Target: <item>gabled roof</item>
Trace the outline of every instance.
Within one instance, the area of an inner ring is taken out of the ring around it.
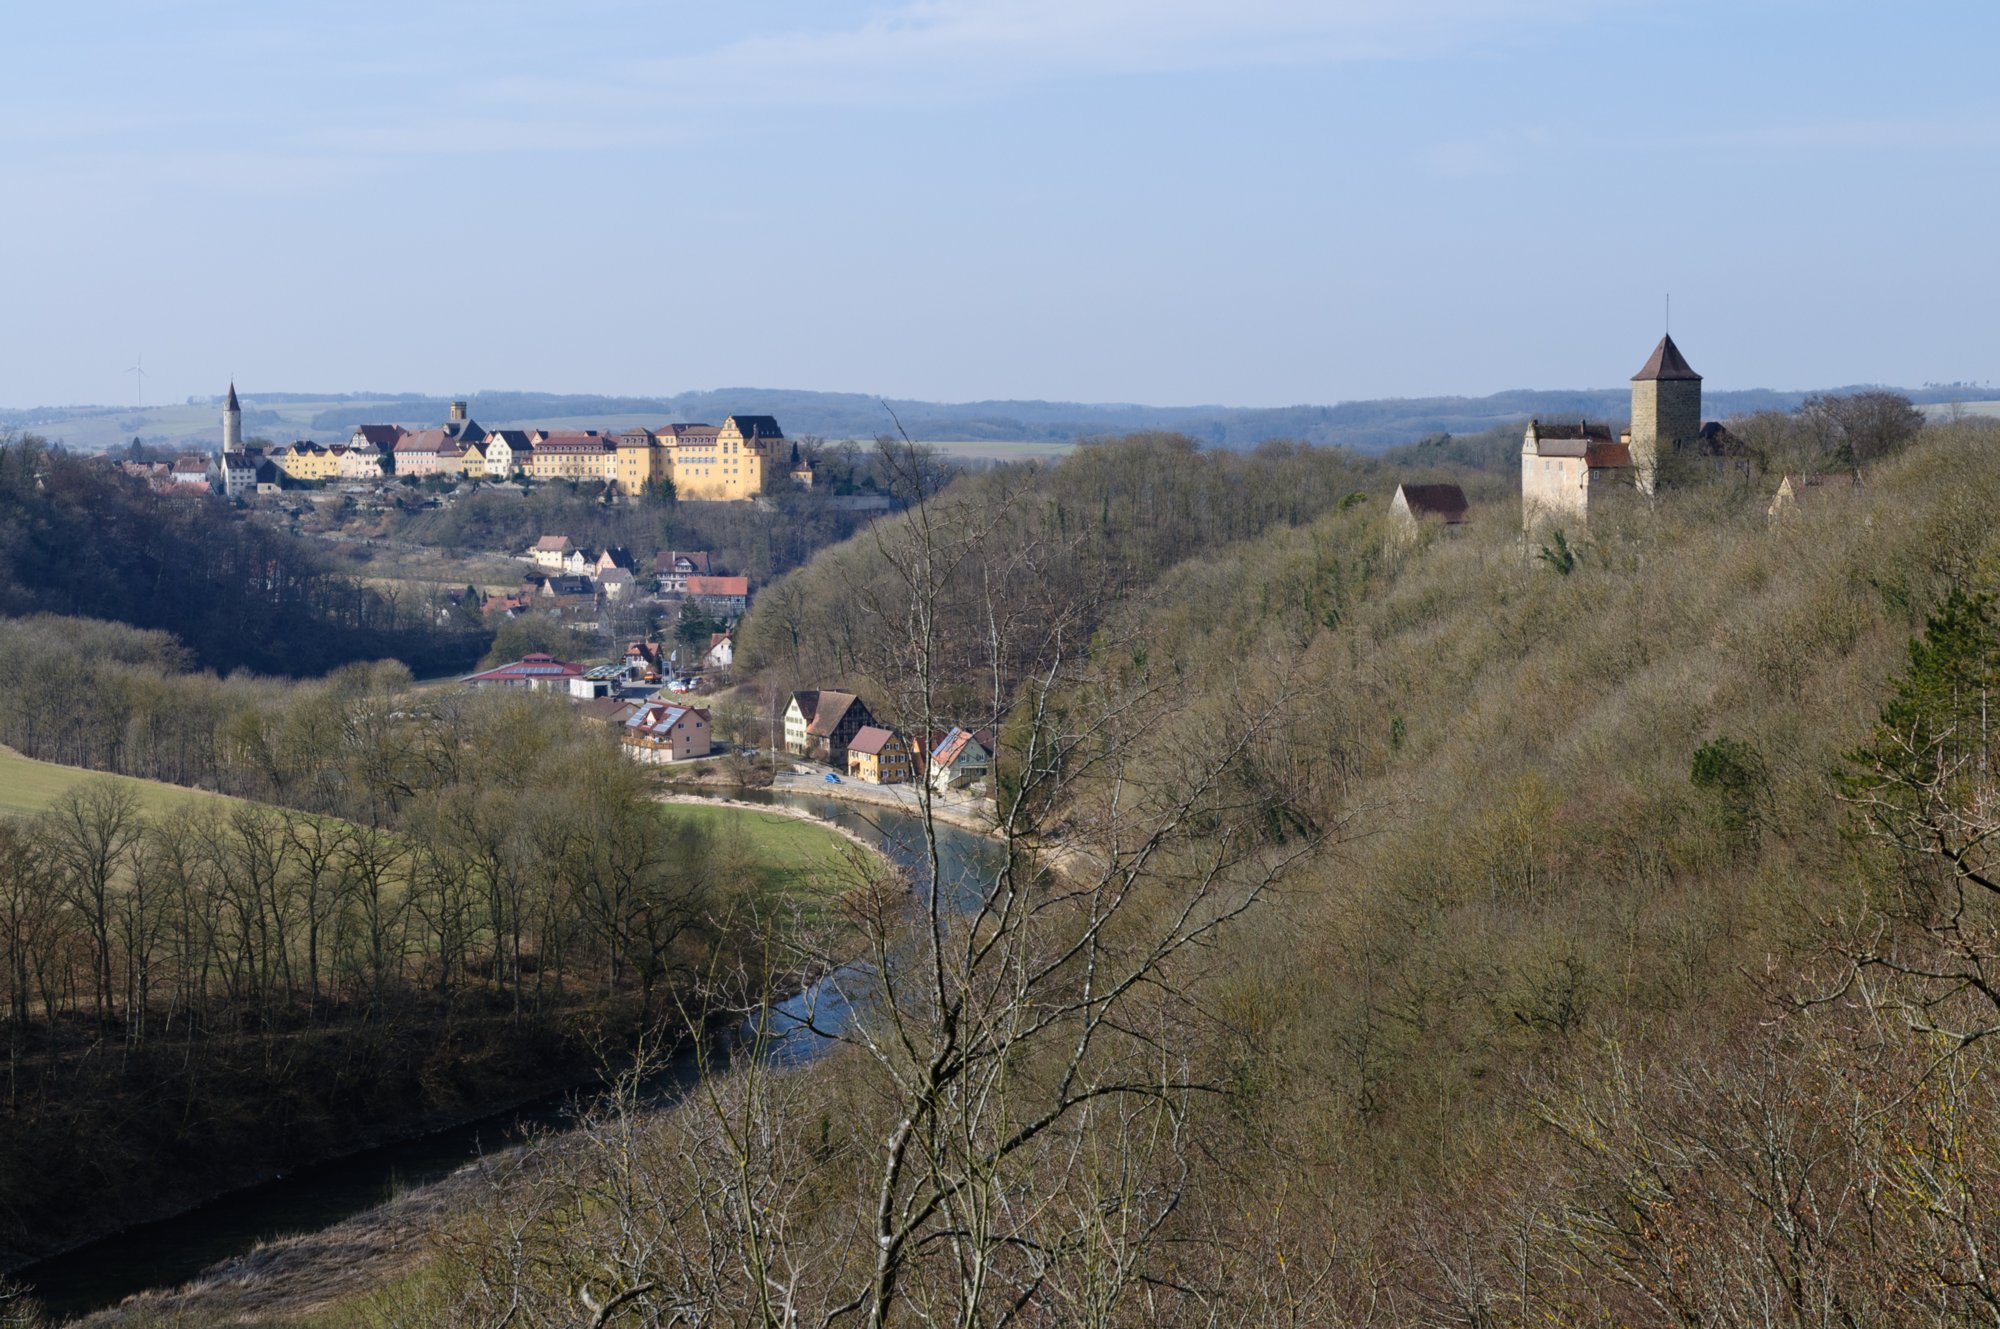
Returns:
[[[392,448],[407,432],[400,426],[378,424],[372,425],[364,424],[356,427],[354,435],[379,448]]]
[[[442,452],[450,438],[442,428],[431,428],[401,435],[394,444],[394,451],[400,454],[427,452],[434,453]]]
[[[1633,376],[1632,381],[1701,381],[1701,376],[1691,368],[1669,335],[1662,338],[1641,370]]]
[[[1397,488],[1412,516],[1438,518],[1449,524],[1459,524],[1465,521],[1469,505],[1461,488],[1458,484],[1441,483],[1437,484],[1402,484]]]
[[[678,551],[671,550],[662,552],[655,557],[655,572],[669,572],[674,570],[678,561],[685,559],[689,564],[689,572],[707,576],[710,568],[710,556],[708,551]]]
[[[533,548],[538,551],[567,552],[572,547],[570,538],[565,535],[543,535],[537,542]]]
[[[726,421],[726,425],[733,424],[742,437],[775,440],[782,440],[784,436],[774,416],[766,415],[730,415]]]
[[[878,726],[868,725],[858,729],[848,746],[850,753],[859,753],[865,755],[879,755],[894,744],[895,737],[892,731]]]
[[[808,726],[815,720],[821,692],[816,689],[794,691],[793,696],[793,703],[797,706]]]
[[[990,735],[982,733],[978,734],[954,726],[932,752],[932,763],[948,767],[957,762],[968,747],[977,748],[984,756],[974,760],[981,760],[991,756]]]
[[[687,579],[687,592],[690,596],[747,597],[749,591],[748,578],[743,576],[708,576],[690,575]]]
[[[860,706],[862,714],[866,715],[867,709],[854,694],[824,689],[819,695],[817,709],[808,727],[808,733],[818,737],[827,737],[837,732],[842,722],[855,707]]]

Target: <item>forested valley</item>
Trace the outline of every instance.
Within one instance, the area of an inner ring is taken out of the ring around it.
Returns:
[[[1556,559],[1523,539],[1505,479],[1470,476],[1474,519],[1461,531],[1400,529],[1383,510],[1392,471],[1309,450],[1222,458],[1158,437],[1089,448],[1055,467],[965,477],[766,591],[742,636],[771,685],[853,683],[899,726],[994,722],[1008,865],[957,913],[931,878],[851,902],[846,945],[867,956],[860,1018],[810,1076],[739,1065],[671,1114],[609,1104],[588,1127],[531,1156],[433,1234],[433,1254],[353,1308],[361,1323],[1828,1325],[1990,1323],[2000,1225],[1991,974],[2000,946],[1991,842],[1996,670],[1995,430],[1971,422],[1930,426],[1869,457],[1834,446],[1809,457],[1862,479],[1773,520],[1769,476],[1741,467],[1598,513]],[[802,967],[843,952],[797,940]]]
[[[742,846],[659,812],[648,775],[555,698],[413,689],[402,664],[352,665],[309,683],[190,671],[186,651],[164,633],[48,616],[0,622],[0,659],[17,684],[0,694],[0,741],[27,755],[113,773],[70,787],[41,815],[0,824],[0,1253],[18,1259],[415,1126],[591,1079],[648,1030],[682,1028],[681,1008],[727,991],[737,962],[758,941],[765,880]],[[164,799],[129,775],[217,791]]]
[[[40,612],[108,620],[170,631],[202,666],[224,672],[240,668],[273,675],[312,676],[351,662],[396,657],[421,674],[468,667],[485,650],[485,638],[476,631],[441,628],[424,607],[401,605],[328,568],[326,558],[306,543],[252,522],[233,519],[225,500],[204,494],[156,492],[94,458],[78,456],[27,437],[0,440],[0,612],[17,615]]]

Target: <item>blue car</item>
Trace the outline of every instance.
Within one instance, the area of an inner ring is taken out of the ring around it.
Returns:
[[[840,777],[837,773],[828,772],[824,777],[825,782],[831,784],[838,784],[842,782]]]

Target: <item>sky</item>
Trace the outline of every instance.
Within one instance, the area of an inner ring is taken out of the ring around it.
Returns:
[[[1673,335],[1712,389],[2000,380],[1995,205],[2000,202],[2000,7],[1989,0],[773,0],[564,0],[284,5],[186,1],[6,7],[0,14],[0,406],[163,401],[222,390],[467,392],[506,389],[657,395],[734,386],[824,389],[948,401],[1013,398],[1253,406],[1624,383],[1657,341],[1671,294]]]

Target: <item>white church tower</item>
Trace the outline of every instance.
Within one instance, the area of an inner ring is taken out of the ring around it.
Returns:
[[[242,449],[242,412],[232,380],[229,387],[223,413],[223,430],[222,449],[224,453],[240,453]]]

